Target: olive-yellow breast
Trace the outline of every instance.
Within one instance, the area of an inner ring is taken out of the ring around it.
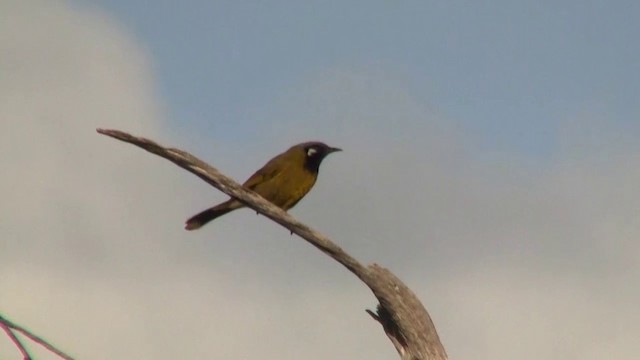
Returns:
[[[306,142],[292,146],[286,151],[273,158],[251,176],[242,186],[252,190],[279,207],[286,211],[296,205],[311,189],[315,183],[317,178],[320,164],[326,156],[342,149],[331,147],[321,142]],[[184,229],[191,230],[197,229],[216,218],[236,209],[244,207],[242,203],[234,199],[231,199],[222,203],[203,211],[187,220]]]

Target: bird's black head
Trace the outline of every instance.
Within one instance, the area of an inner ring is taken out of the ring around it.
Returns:
[[[304,167],[312,172],[318,172],[320,164],[325,157],[331,153],[339,151],[343,151],[338,148],[331,147],[321,142],[317,142],[308,142],[297,145],[304,151],[305,161]]]

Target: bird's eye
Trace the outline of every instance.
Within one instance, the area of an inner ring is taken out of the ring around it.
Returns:
[[[310,157],[317,153],[318,150],[315,148],[312,147],[307,149],[307,156]]]

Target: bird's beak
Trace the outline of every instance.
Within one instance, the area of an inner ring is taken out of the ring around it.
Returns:
[[[343,151],[342,149],[333,147],[330,147],[328,153],[339,152],[339,151]]]

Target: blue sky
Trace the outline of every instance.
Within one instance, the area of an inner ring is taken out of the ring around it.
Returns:
[[[596,110],[604,113],[611,122],[636,125],[640,109],[637,104],[640,91],[640,46],[636,40],[640,35],[637,21],[640,5],[632,1],[439,1],[351,1],[300,2],[296,1],[182,1],[160,1],[151,6],[145,1],[102,1],[98,3],[132,31],[152,55],[160,93],[167,103],[175,126],[225,134],[229,138],[243,139],[243,133],[262,120],[246,110],[267,105],[290,88],[309,77],[333,67],[374,67],[401,80],[413,97],[474,134],[475,148],[495,152],[513,152],[543,160],[553,156],[559,123],[579,113]]]

